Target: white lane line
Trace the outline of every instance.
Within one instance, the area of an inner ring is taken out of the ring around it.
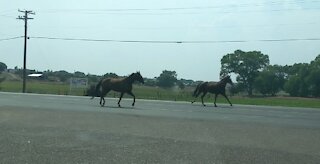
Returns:
[[[157,110],[165,111],[169,111],[169,109],[159,109]]]

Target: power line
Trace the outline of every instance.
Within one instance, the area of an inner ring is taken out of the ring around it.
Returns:
[[[194,44],[213,43],[238,43],[257,42],[285,42],[304,41],[320,41],[320,38],[294,38],[274,39],[269,39],[249,40],[227,40],[207,41],[171,41],[151,40],[120,40],[104,39],[100,39],[80,38],[69,38],[49,37],[45,37],[41,36],[43,37],[31,37],[29,38],[38,39],[57,40],[71,41],[75,41],[94,42],[111,42],[130,43],[148,43],[177,44]]]
[[[233,4],[227,5],[207,6],[202,6],[182,7],[174,7],[154,8],[130,8],[102,9],[53,9],[45,11],[47,12],[114,12],[133,11],[160,11],[179,10],[197,10],[226,8],[245,7],[255,7],[271,5],[290,4],[288,5],[303,4],[307,2],[305,1],[291,1],[287,2],[269,1],[271,2],[263,3],[253,3]],[[319,3],[319,1],[315,0],[313,1],[307,1],[310,3]]]
[[[144,16],[145,15],[149,16],[168,15],[178,15],[176,14],[185,15],[192,15],[203,14],[203,12],[160,12],[156,13],[152,12],[118,12],[116,11],[110,12],[112,9],[108,10],[101,11],[97,10],[92,10],[84,11],[86,10],[80,11],[76,10],[62,11],[57,11],[53,12],[53,11],[46,13],[51,13],[68,12],[73,14],[78,13],[76,14],[96,15],[140,15]],[[318,11],[320,8],[320,7],[311,7],[307,8],[302,8],[304,9],[296,8],[277,9],[257,10],[245,10],[235,11],[229,10],[223,11],[219,11],[209,12],[212,13],[222,14],[239,13],[250,13],[273,12],[285,12],[300,11],[302,10],[307,11],[305,10],[314,11]],[[123,11],[130,11],[130,9],[125,10],[124,8]],[[146,11],[144,10],[138,10],[138,9],[135,11]],[[121,9],[117,10],[120,11],[121,11]]]
[[[16,36],[18,37],[5,38],[0,39],[0,41],[5,41],[17,39],[24,37],[22,36]]]
[[[320,4],[320,1],[316,0],[308,1],[301,0],[299,1],[293,0],[295,1],[284,1],[286,2],[279,1],[271,1],[263,3],[247,3],[220,5],[195,6],[187,7],[174,7],[152,8],[117,8],[111,9],[113,8],[105,9],[59,9],[39,10],[40,12],[47,13],[66,13],[75,14],[98,15],[137,15],[146,16],[144,15],[151,16],[163,15],[184,14],[182,15],[190,14],[194,15],[197,14],[203,14],[202,10],[204,11],[212,13],[212,12],[220,14],[241,13],[269,12],[277,12],[310,10],[314,10],[318,11],[320,8],[318,4]],[[296,5],[302,5],[304,4],[313,4],[309,7],[297,8]],[[273,8],[260,10],[255,9],[264,6]],[[237,8],[247,8],[250,7],[253,9],[239,10],[234,10]],[[289,5],[283,8],[282,4]],[[184,11],[182,12],[174,12],[176,11]],[[157,10],[159,12],[153,12]]]
[[[118,42],[135,43],[181,43],[181,41],[160,41],[144,40],[119,40],[103,39],[97,39],[81,38],[66,38],[50,37],[31,37],[29,38],[40,39],[57,40],[74,41],[78,41],[95,42]]]
[[[1,17],[10,18],[14,18],[14,16],[6,15],[7,14],[2,14],[0,15]]]

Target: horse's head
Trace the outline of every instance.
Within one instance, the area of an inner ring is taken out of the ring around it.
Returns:
[[[138,81],[143,84],[144,84],[144,80],[140,73],[141,72],[135,72],[137,73],[133,73],[133,76],[134,80]]]

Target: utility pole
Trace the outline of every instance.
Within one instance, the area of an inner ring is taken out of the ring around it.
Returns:
[[[27,92],[26,91],[26,61],[27,45],[27,38],[28,40],[27,31],[27,23],[29,19],[34,19],[32,18],[28,18],[29,14],[35,15],[36,14],[32,11],[28,10],[21,11],[23,10],[17,10],[20,12],[24,13],[24,16],[18,16],[18,18],[16,19],[24,20],[25,24],[25,28],[24,43],[24,52],[23,69],[23,93]]]

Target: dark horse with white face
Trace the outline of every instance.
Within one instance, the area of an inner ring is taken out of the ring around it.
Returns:
[[[135,96],[132,92],[132,84],[136,81],[141,82],[139,83],[144,83],[143,77],[141,76],[140,72],[135,72],[137,73],[132,73],[131,75],[125,78],[107,78],[100,80],[100,82],[96,85],[95,94],[96,96],[100,96],[100,105],[103,106],[105,105],[105,101],[104,96],[105,98],[106,94],[112,90],[121,93],[118,103],[118,106],[121,107],[120,104],[120,102],[125,92],[133,97],[133,101],[132,106],[134,106],[135,102]],[[94,97],[93,95],[92,100]]]
[[[217,96],[220,94],[224,96],[232,107],[232,104],[226,95],[225,90],[226,84],[229,83],[232,85],[233,84],[231,79],[230,76],[227,76],[218,82],[204,82],[198,85],[195,90],[193,94],[193,95],[196,99],[201,93],[203,93],[201,97],[202,103],[205,107],[206,106],[203,101],[204,96],[209,92],[215,94],[215,98],[214,103],[215,107],[217,107],[216,102]],[[195,100],[191,102],[194,103],[195,101]]]

